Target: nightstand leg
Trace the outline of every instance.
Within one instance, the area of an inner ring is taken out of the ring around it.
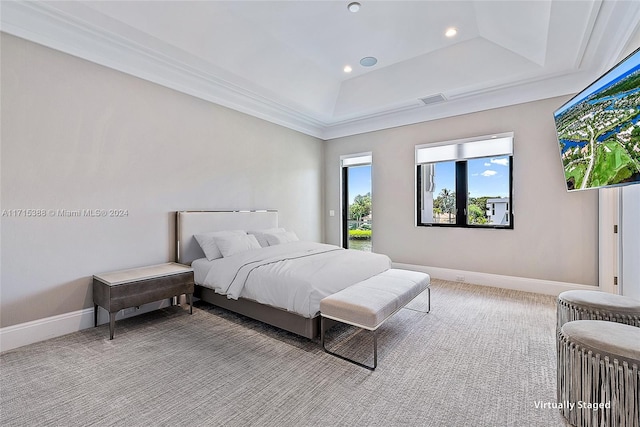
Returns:
[[[190,314],[192,314],[193,305],[192,294],[188,294],[186,295],[187,297],[190,308]]]
[[[98,323],[98,305],[96,304],[94,304],[94,327],[97,327]]]
[[[117,313],[110,313],[110,340],[113,340],[114,334],[115,322],[115,318]]]

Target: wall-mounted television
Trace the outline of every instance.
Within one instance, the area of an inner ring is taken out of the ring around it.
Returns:
[[[568,191],[626,185],[640,182],[640,49],[638,49],[604,74],[593,83],[554,112],[557,135],[566,184]]]

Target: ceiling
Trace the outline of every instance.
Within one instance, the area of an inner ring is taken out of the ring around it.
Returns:
[[[348,11],[348,1],[125,1],[18,2],[2,0],[0,13],[3,31],[320,138],[328,139],[578,92],[632,50],[640,46],[640,1],[559,1],[362,1],[358,13]],[[379,61],[372,68],[359,65],[360,58],[373,56]],[[458,33],[449,39],[444,32],[453,26]],[[347,64],[353,68],[350,74],[342,71]]]

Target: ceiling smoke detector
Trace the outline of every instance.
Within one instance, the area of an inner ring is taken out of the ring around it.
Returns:
[[[446,101],[447,100],[445,96],[444,95],[440,93],[440,94],[433,95],[418,99],[423,103],[423,104],[428,105],[434,104]]]

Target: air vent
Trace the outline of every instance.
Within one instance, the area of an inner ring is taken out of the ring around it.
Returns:
[[[432,95],[427,97],[421,98],[420,97],[420,101],[426,105],[429,105],[446,101],[446,97],[442,94],[435,94],[437,95]]]

